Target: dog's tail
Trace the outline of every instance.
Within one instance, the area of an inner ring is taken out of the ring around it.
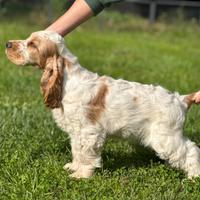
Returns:
[[[185,95],[183,95],[181,96],[181,100],[185,103],[186,103],[186,104],[189,109],[191,105],[194,104],[200,104],[200,91],[193,93]]]

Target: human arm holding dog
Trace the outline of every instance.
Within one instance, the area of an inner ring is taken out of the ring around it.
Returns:
[[[47,30],[54,31],[58,33],[62,36],[64,36],[73,30],[81,24],[86,21],[93,16],[97,15],[100,12],[106,7],[107,7],[112,3],[121,1],[119,0],[76,0],[73,4],[68,11],[67,11],[59,18],[52,24],[45,30]]]

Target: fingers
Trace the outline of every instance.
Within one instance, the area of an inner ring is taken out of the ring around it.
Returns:
[[[200,104],[200,91],[196,93],[193,98],[194,102],[198,104],[199,102]]]

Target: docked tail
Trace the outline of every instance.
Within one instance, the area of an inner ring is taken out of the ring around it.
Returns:
[[[200,104],[200,91],[198,91],[198,92],[186,95],[182,95],[181,98],[188,106],[189,109],[192,104]]]

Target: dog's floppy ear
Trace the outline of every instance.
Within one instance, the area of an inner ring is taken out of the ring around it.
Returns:
[[[42,95],[43,93],[44,102],[47,107],[52,108],[52,109],[61,107],[62,94],[63,80],[64,59],[64,58],[61,57],[57,55],[54,55],[54,56],[47,59],[46,63],[41,80],[41,84],[40,84]]]

